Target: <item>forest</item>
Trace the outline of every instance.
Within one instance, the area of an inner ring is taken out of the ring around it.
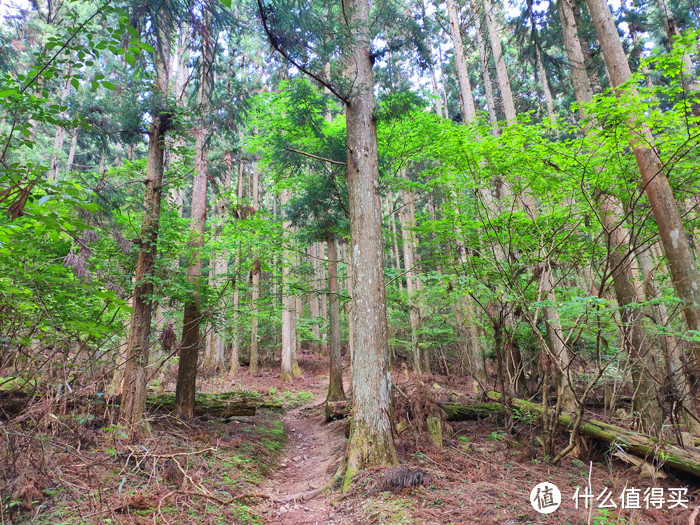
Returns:
[[[556,524],[700,524],[700,7],[692,0],[212,0],[12,0],[0,3],[0,524]]]

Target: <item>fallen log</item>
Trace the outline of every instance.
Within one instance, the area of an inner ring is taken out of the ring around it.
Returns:
[[[216,394],[196,394],[194,411],[196,416],[208,416],[225,418],[236,416],[255,416],[257,408],[282,409],[280,402],[267,398],[256,392],[239,391]],[[0,417],[11,417],[17,414],[31,402],[39,400],[42,396],[38,393],[30,393],[19,390],[1,390],[0,395]],[[175,395],[171,393],[149,395],[146,400],[146,408],[152,412],[173,412],[175,404]],[[119,405],[121,401],[121,395],[107,397],[94,395],[87,396],[87,402],[97,405]],[[67,401],[71,407],[85,401],[86,397],[76,397]]]
[[[196,416],[209,416],[225,418],[236,416],[254,416],[256,412],[258,395],[256,392],[238,391],[240,392],[228,392],[220,394],[196,394],[195,399],[194,412]],[[146,406],[150,411],[159,412],[172,412],[175,407],[175,394],[168,393],[166,394],[149,395],[146,400]]]
[[[677,470],[700,477],[700,449],[692,448],[682,448],[667,441],[661,441],[656,438],[596,420],[583,418],[579,427],[579,432],[583,435],[603,441],[648,461],[655,460],[657,466],[664,465]],[[509,398],[509,403],[518,408],[538,417],[542,417],[542,409],[541,405],[514,398]],[[577,417],[562,412],[556,423],[570,432],[573,427]],[[487,393],[487,397],[494,401],[500,401],[501,397],[499,393],[491,391]]]
[[[485,418],[502,413],[502,407],[497,403],[490,403],[467,405],[456,403],[439,403],[439,405],[445,413],[447,421],[463,421],[480,419]]]

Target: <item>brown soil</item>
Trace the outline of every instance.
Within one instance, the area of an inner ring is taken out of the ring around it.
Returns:
[[[270,500],[260,506],[259,510],[269,524],[291,525],[341,523],[326,491],[337,468],[342,454],[344,437],[342,423],[326,424],[322,403],[309,407],[304,407],[293,410],[282,419],[289,441],[283,458],[279,464],[279,469],[261,488],[263,492],[270,495]]]
[[[634,468],[610,456],[610,449],[593,449],[592,464],[570,456],[554,467],[546,461],[536,440],[540,432],[537,421],[519,419],[513,433],[506,433],[498,420],[473,421],[446,425],[444,447],[438,448],[429,440],[417,414],[429,413],[443,396],[469,399],[472,384],[467,380],[436,375],[421,382],[411,374],[394,373],[392,379],[406,395],[395,403],[396,417],[409,423],[396,442],[401,462],[422,485],[400,489],[387,482],[395,472],[378,469],[361,472],[350,493],[342,496],[336,487],[328,487],[340,463],[344,442],[344,421],[326,424],[323,409],[327,379],[327,359],[305,353],[300,361],[304,376],[282,384],[276,366],[252,377],[244,368],[234,382],[224,377],[203,375],[199,391],[255,390],[281,399],[288,412],[260,410],[256,416],[223,420],[203,418],[185,423],[169,416],[149,416],[152,432],[135,442],[106,416],[92,415],[86,424],[73,413],[47,419],[59,423],[31,436],[19,427],[6,429],[7,440],[0,443],[3,504],[0,523],[76,523],[183,524],[380,524],[553,524],[688,525],[693,507],[700,505],[700,486],[695,479],[676,477],[655,480],[641,477]],[[572,498],[576,487],[588,485],[589,471],[595,497],[606,487],[617,497],[626,488],[687,488],[688,508],[623,510],[618,507],[607,512],[576,510]],[[550,516],[539,515],[530,505],[529,494],[534,484],[550,480],[562,490],[562,507]],[[562,433],[558,447],[566,443]]]

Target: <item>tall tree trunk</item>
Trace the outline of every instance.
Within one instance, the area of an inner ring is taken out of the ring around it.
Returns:
[[[343,387],[342,374],[341,338],[340,329],[340,316],[338,292],[337,264],[338,260],[337,245],[337,241],[334,237],[327,240],[327,245],[329,264],[328,272],[329,304],[329,331],[330,335],[329,339],[330,369],[329,380],[328,401],[334,401],[346,399]]]
[[[164,104],[153,109],[152,120],[149,131],[149,142],[145,184],[144,207],[136,271],[132,313],[130,322],[119,419],[129,427],[137,429],[143,422],[147,387],[152,309],[153,284],[161,206],[161,197],[164,156],[164,136],[167,129]],[[157,48],[155,54],[156,90],[164,102],[167,98],[169,73],[168,68],[170,49],[168,38],[169,12],[162,6],[156,15],[160,21],[156,29],[156,38]]]
[[[609,264],[613,274],[613,282],[624,327],[624,336],[627,341],[632,360],[632,374],[635,391],[633,399],[633,409],[641,414],[645,429],[649,433],[660,431],[663,420],[663,413],[657,393],[657,386],[650,371],[656,353],[650,343],[651,339],[643,328],[643,311],[634,305],[640,302],[631,269],[632,255],[629,251],[629,235],[626,228],[615,219],[622,215],[622,210],[609,195],[602,194],[598,197],[602,224],[606,234]]]
[[[173,55],[172,64],[174,75],[172,82],[172,89],[176,105],[184,109],[187,104],[186,89],[189,76],[189,60],[191,41],[191,25],[183,23],[178,34],[176,51]],[[181,151],[188,145],[184,136],[177,136],[169,143],[166,158],[166,167],[170,168],[184,161]],[[184,204],[184,196],[181,184],[171,184],[169,192],[169,196],[181,216]]]
[[[312,327],[312,332],[315,340],[312,345],[312,350],[317,354],[320,349],[320,328],[318,320],[320,316],[320,305],[318,289],[322,281],[319,278],[320,271],[319,270],[319,243],[312,243],[309,248],[309,259],[313,272],[313,290],[309,298],[309,302],[310,314],[314,320]]]
[[[352,324],[354,322],[352,366],[353,370],[352,381],[353,406],[344,485],[345,491],[349,487],[355,474],[361,469],[372,466],[392,465],[398,462],[392,434],[391,385],[387,339],[387,318],[383,258],[381,203],[380,199],[376,126],[374,110],[374,87],[370,39],[369,0],[349,0],[345,5],[345,20],[352,37],[352,42],[345,51],[346,75],[352,80],[353,90],[346,102],[346,118],[348,159],[346,173],[349,197],[352,255],[353,301]]]
[[[301,351],[301,343],[297,328],[298,319],[303,316],[303,303],[301,298],[297,295],[294,299],[294,305],[292,323],[292,337],[293,341],[292,348],[292,372],[293,376],[298,377],[303,375],[300,367],[298,363],[298,356]]]
[[[207,354],[212,364],[218,372],[223,366],[228,308],[224,308],[220,325],[212,327],[208,337],[207,348]],[[225,153],[224,158],[224,163],[226,167],[223,186],[215,206],[215,212],[218,224],[213,225],[215,241],[220,238],[220,229],[228,210],[227,202],[222,194],[230,190],[231,182],[232,158],[231,153]],[[220,288],[225,282],[228,271],[228,262],[229,256],[227,252],[220,252],[215,255],[210,268],[210,286],[214,289]],[[223,302],[225,307],[228,302]]]
[[[548,117],[553,125],[556,121],[556,116],[554,110],[553,100],[543,61],[536,22],[534,17],[533,4],[533,0],[528,0],[528,13],[532,35],[534,40],[533,44],[535,47],[535,60],[538,76],[545,100],[545,104]]]
[[[47,178],[50,182],[54,182],[58,174],[59,156],[59,151],[61,151],[65,142],[66,130],[63,126],[58,126],[54,139],[53,150],[50,166]],[[63,87],[60,93],[60,103],[62,106],[70,91],[70,79],[66,79]],[[64,118],[67,116],[67,112],[62,112],[60,117]],[[68,75],[70,75],[71,69],[69,66]]]
[[[251,281],[252,288],[251,293],[251,329],[250,358],[249,371],[252,373],[258,373],[259,345],[259,316],[258,318],[259,306],[261,263],[260,259],[256,259],[252,272]],[[261,210],[260,189],[260,175],[256,162],[252,166],[253,190],[253,206],[256,211]]]
[[[648,363],[652,356],[651,339],[646,332],[642,323],[643,312],[638,307],[625,307],[638,303],[639,299],[630,261],[626,251],[629,245],[629,236],[621,221],[621,209],[612,196],[600,192],[598,200],[601,221],[605,231],[608,247],[608,266],[612,271],[613,284],[618,304],[622,308],[623,334],[633,360],[633,379],[635,391],[635,405],[642,415],[645,426],[651,429],[659,429],[663,419],[663,414],[658,400],[657,387],[648,369]],[[581,118],[586,116],[584,105],[591,101],[593,92],[585,67],[583,53],[571,0],[559,0],[559,8],[566,50],[569,62],[572,66],[572,80]]]
[[[282,326],[281,349],[281,381],[288,382],[292,380],[292,358],[294,341],[293,326],[294,297],[291,292],[289,284],[291,272],[290,269],[291,258],[288,254],[284,254],[281,260],[282,274],[281,288],[282,294]],[[281,205],[284,215],[284,210],[289,198],[289,193],[286,189],[281,192]],[[288,234],[291,230],[291,225],[289,221],[283,219],[283,231]]]
[[[479,52],[485,96],[487,104],[487,109],[494,136],[499,134],[497,111],[493,93],[493,89],[489,66],[489,57],[487,53],[479,11],[474,1],[471,1],[472,10],[476,13],[475,20],[475,30]]]
[[[353,302],[354,291],[353,282],[353,271],[352,252],[349,244],[345,244],[345,257],[347,281],[347,291],[349,299],[345,304],[345,312],[348,325],[348,352],[352,363],[354,352],[354,323],[352,322]],[[352,366],[350,372],[352,376]]]
[[[72,137],[67,160],[66,165],[66,170],[70,171],[72,169],[74,162],[77,149],[77,144],[79,132],[78,128],[74,128]]]
[[[484,13],[487,30],[496,67],[496,75],[503,109],[508,125],[514,124],[516,117],[516,112],[507,70],[498,31],[498,26],[495,17],[495,11],[491,0],[483,0]]]
[[[319,243],[318,245],[319,261],[319,268],[318,281],[322,282],[326,280],[326,255],[324,245]],[[320,295],[320,313],[322,320],[322,325],[326,326],[328,318],[328,298],[326,292]],[[321,338],[321,354],[325,356],[329,352],[327,343],[329,339],[328,329],[320,332]]]
[[[403,239],[403,248],[406,271],[406,278],[409,308],[409,314],[411,337],[411,349],[414,361],[414,370],[420,376],[424,364],[419,344],[419,333],[421,320],[420,301],[419,295],[421,283],[417,276],[416,264],[416,247],[415,234],[411,229],[415,227],[415,206],[413,202],[414,195],[412,190],[401,192],[403,205],[400,217]],[[429,365],[424,371],[430,373]]]
[[[548,117],[552,124],[556,124],[556,114],[554,110],[554,103],[546,73],[546,70],[542,58],[541,50],[537,46],[536,51],[536,63],[541,86],[545,100],[545,105]]]
[[[208,150],[207,143],[210,133],[206,123],[202,119],[195,130],[195,173],[193,181],[189,246],[193,253],[187,274],[188,281],[193,288],[192,295],[185,303],[183,321],[183,330],[175,397],[175,411],[180,417],[193,418],[200,339],[200,325],[202,321],[200,279],[202,266],[201,249],[204,243],[204,235],[206,219],[206,205],[208,162]],[[211,13],[205,12],[202,30],[202,56],[200,66],[200,83],[198,97],[199,112],[205,114],[209,105],[212,83],[212,68],[215,37],[212,33]]]
[[[560,405],[566,410],[572,410],[576,408],[574,396],[569,381],[569,369],[571,361],[568,349],[565,343],[559,313],[556,307],[544,306],[542,310],[546,325],[549,347],[557,364],[557,369],[554,375]],[[554,291],[554,285],[551,266],[548,260],[544,260],[541,269],[541,287],[542,297],[548,302],[556,304],[556,297]]]
[[[668,45],[672,47],[675,41],[681,34],[675,19],[668,5],[668,0],[657,0],[662,17],[664,21],[664,27],[667,38]],[[684,53],[682,57],[682,65],[683,85],[685,90],[690,94],[697,92],[699,88],[699,84],[695,74],[692,59],[688,53]],[[700,115],[700,104],[694,102],[693,107],[693,112],[696,116]]]
[[[629,122],[632,128],[637,129],[636,136],[631,139],[631,144],[638,167],[660,235],[669,266],[673,285],[677,295],[683,301],[684,307],[683,311],[688,329],[700,332],[700,277],[692,248],[682,222],[680,213],[657,149],[654,145],[654,137],[646,125],[639,126],[633,122]],[[601,46],[612,84],[617,88],[630,79],[631,73],[610,9],[605,0],[586,0]],[[694,344],[696,358],[700,361],[700,344]]]
[[[700,423],[686,412],[686,408],[694,414],[700,413],[698,399],[692,395],[692,389],[682,351],[682,347],[672,335],[659,335],[660,343],[664,356],[667,386],[672,393],[674,400],[679,408],[677,412],[678,419],[682,421],[690,428],[691,432],[696,434],[700,433]],[[646,301],[654,302],[653,310],[656,324],[661,327],[669,327],[669,316],[665,304],[660,301],[654,301],[661,298],[654,278],[657,268],[651,253],[651,246],[642,246],[637,251],[637,256],[644,284],[644,297]]]
[[[583,105],[588,103],[592,100],[593,94],[589,78],[587,72],[585,59],[578,34],[577,22],[574,11],[573,0],[558,0],[558,9],[561,23],[564,42],[568,60],[570,73],[576,99],[579,105],[578,110],[581,119],[585,118],[585,109]]]
[[[239,360],[241,349],[240,305],[241,301],[240,282],[239,271],[234,279],[233,298],[233,308],[231,313],[233,334],[232,341],[232,350],[229,369],[229,377],[234,377],[237,373],[240,365]],[[249,370],[254,375],[258,370],[258,356],[257,333],[258,324],[257,313],[257,299],[259,279],[259,264],[255,264],[251,272],[252,289],[251,308],[251,340]],[[236,206],[240,208],[243,196],[244,161],[239,158],[238,166],[236,192]],[[242,259],[243,248],[239,246],[234,265],[239,266]]]
[[[455,62],[460,92],[460,103],[464,122],[475,120],[476,114],[471,87],[466,62],[457,8],[454,0],[446,0],[449,23],[453,44]]]
[[[403,290],[403,280],[401,276],[402,269],[401,265],[400,254],[398,246],[398,233],[393,210],[394,204],[392,193],[389,190],[387,197],[388,201],[388,219],[390,222],[391,233],[392,233],[394,266],[396,271],[398,287],[401,293]]]

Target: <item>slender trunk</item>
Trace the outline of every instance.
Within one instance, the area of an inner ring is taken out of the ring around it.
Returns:
[[[628,252],[629,242],[629,235],[625,227],[616,219],[622,215],[621,207],[608,195],[602,194],[598,197],[602,224],[606,235],[609,262],[613,275],[613,281],[624,329],[623,333],[632,358],[632,373],[634,389],[633,406],[634,410],[640,413],[645,428],[649,433],[660,431],[663,420],[663,413],[657,393],[657,386],[650,371],[657,354],[651,345],[651,338],[647,335],[642,323],[644,315],[642,310],[634,305],[640,302],[631,269],[632,254]]]
[[[668,45],[672,47],[675,41],[681,34],[675,19],[668,5],[667,0],[657,0],[662,17],[664,21],[664,27],[667,38]],[[697,92],[699,88],[697,77],[694,73],[694,69],[692,59],[688,53],[684,53],[682,57],[682,71],[683,87],[689,94]],[[694,102],[693,107],[693,112],[696,116],[700,115],[700,104]]]
[[[329,318],[330,366],[328,400],[333,401],[341,400],[345,399],[342,378],[342,359],[341,350],[340,317],[338,294],[337,261],[338,261],[337,242],[335,238],[327,240],[327,246],[329,262],[328,278],[329,298]]]
[[[292,346],[294,343],[292,330],[294,302],[294,298],[289,287],[289,282],[291,273],[289,268],[290,260],[289,254],[283,254],[281,261],[282,273],[281,288],[283,309],[282,307],[281,368],[281,381],[288,382],[292,380],[292,355],[293,351]],[[289,197],[289,193],[286,189],[281,192],[281,203],[282,209],[287,204]],[[291,230],[289,221],[283,220],[283,230],[286,235]]]
[[[303,316],[303,304],[300,296],[296,296],[294,299],[294,307],[292,321],[292,373],[294,377],[302,376],[303,374],[298,363],[298,355],[301,350],[301,341],[299,340],[297,326],[298,319]]]
[[[318,281],[323,283],[326,279],[326,256],[324,244],[318,244],[319,262],[319,268]],[[328,298],[326,292],[320,295],[320,315],[322,319],[321,325],[327,326],[328,314]],[[328,356],[328,330],[324,330],[320,332],[321,340],[320,347],[321,345],[321,355]]]
[[[392,251],[397,278],[397,284],[400,292],[403,292],[403,277],[401,277],[402,270],[399,250],[398,245],[398,234],[395,217],[394,216],[393,209],[394,203],[391,191],[389,191],[387,196],[388,202],[388,213],[393,243],[393,253]]]
[[[349,197],[352,254],[353,306],[351,323],[354,323],[352,366],[353,371],[352,380],[353,406],[350,433],[347,449],[344,489],[348,489],[355,474],[366,467],[397,464],[398,460],[392,433],[391,382],[387,342],[387,316],[383,261],[382,222],[374,100],[368,0],[349,0],[346,4],[345,21],[353,37],[345,58],[346,72],[354,87],[346,103],[346,118],[348,159],[346,173]]]
[[[180,108],[184,108],[187,104],[186,93],[186,87],[189,75],[189,66],[188,68],[191,42],[190,34],[192,28],[184,22],[179,32],[176,48],[178,50],[173,54],[172,67],[175,71],[172,88],[176,105]],[[170,142],[167,153],[166,166],[170,168],[179,163],[184,161],[182,151],[187,145],[186,139],[181,136],[177,136]],[[180,184],[174,184],[170,186],[169,196],[182,217],[184,203],[184,194]]]
[[[688,329],[700,332],[700,277],[692,248],[690,244],[664,167],[661,161],[650,130],[645,124],[640,126],[633,122],[628,122],[637,134],[631,140],[631,144],[642,180],[654,216],[669,265],[673,285],[677,295],[684,303],[684,315]],[[632,76],[610,9],[604,0],[586,0],[602,49],[605,62],[610,73],[610,80],[616,88],[625,83]],[[696,358],[700,361],[700,344],[694,344]]]
[[[183,321],[183,329],[175,397],[175,411],[179,416],[190,419],[194,417],[194,405],[196,386],[196,379],[200,341],[200,325],[202,320],[200,279],[202,266],[201,250],[204,244],[208,167],[208,152],[207,143],[210,133],[206,123],[200,121],[195,132],[195,172],[192,191],[190,221],[190,240],[189,245],[192,252],[192,260],[188,268],[187,277],[192,288],[192,295],[185,303]],[[205,113],[209,105],[212,82],[212,71],[214,44],[212,32],[211,14],[206,13],[202,30],[202,57],[200,65],[200,83],[198,97],[198,104],[201,112]]]
[[[354,290],[353,283],[353,272],[352,253],[349,244],[345,244],[345,257],[347,281],[347,292],[349,299],[346,303],[345,311],[348,324],[348,352],[352,363],[354,352],[354,325],[352,321],[353,303]],[[352,366],[350,372],[352,377]]]
[[[119,419],[129,427],[136,429],[143,424],[147,386],[152,310],[153,281],[156,257],[161,205],[161,197],[164,156],[164,136],[167,129],[164,116],[164,105],[153,110],[149,134],[149,142],[145,184],[144,207],[133,295],[133,306],[131,316]],[[168,14],[164,8],[157,12],[161,22],[156,33],[157,49],[155,55],[156,84],[155,88],[164,99],[167,95],[168,77],[168,64],[170,49],[167,36]]]
[[[312,243],[309,248],[309,258],[313,272],[313,290],[309,299],[310,314],[314,320],[312,327],[312,331],[314,339],[312,349],[315,353],[319,353],[320,348],[320,328],[319,324],[320,310],[320,304],[318,288],[322,282],[319,278],[320,274],[319,249],[319,243]]]
[[[476,115],[471,86],[467,69],[466,61],[460,27],[459,18],[454,0],[446,0],[449,23],[453,44],[455,62],[460,92],[460,103],[464,122],[475,120]]]
[[[592,100],[593,94],[585,63],[585,59],[579,38],[577,24],[572,0],[558,0],[558,7],[562,30],[569,66],[570,73],[576,99],[579,105],[578,111],[581,118],[585,118],[585,110],[582,105],[589,103]]]
[[[224,356],[226,323],[227,313],[225,308],[219,326],[213,326],[208,337],[207,350],[207,354],[211,364],[212,364],[218,372],[223,366],[223,360]],[[220,288],[225,282],[225,277],[228,272],[228,253],[219,252],[215,254],[213,261],[210,268],[210,286],[214,289]],[[224,198],[220,195],[215,205],[216,223],[212,227],[214,231],[214,240],[220,239],[220,228],[227,212],[227,204]],[[226,191],[230,190],[231,180],[231,171],[232,161],[231,154],[227,153],[224,157],[224,163],[226,168],[223,185],[223,190]]]
[[[554,375],[560,405],[566,410],[576,410],[575,399],[570,384],[569,377],[570,357],[567,346],[565,344],[559,313],[556,307],[544,306],[542,310],[546,325],[549,347],[557,363],[557,369]],[[541,275],[541,286],[542,296],[547,302],[556,304],[556,297],[554,291],[554,284],[552,276],[552,270],[548,260],[542,262]]]
[[[537,27],[534,16],[533,5],[533,0],[528,0],[528,10],[531,32],[534,38],[535,54],[535,59],[537,72],[545,100],[545,104],[548,117],[553,125],[556,121],[556,116],[554,110],[553,100],[542,57]]]
[[[484,84],[484,89],[488,113],[494,136],[499,134],[498,123],[497,111],[493,93],[493,89],[489,66],[489,57],[487,53],[484,37],[482,29],[480,15],[475,16],[476,35],[479,52],[482,73],[482,77]],[[472,9],[476,13],[478,13],[474,2],[472,2]]]
[[[409,314],[411,337],[411,349],[414,361],[414,369],[417,374],[421,375],[423,361],[419,344],[419,333],[421,320],[420,301],[419,294],[421,281],[417,278],[416,261],[416,245],[414,233],[411,229],[415,226],[414,202],[413,190],[408,191],[402,191],[402,199],[404,203],[400,214],[401,229],[402,227],[404,260],[406,268],[406,278],[409,308]],[[425,372],[430,373],[430,369],[427,366]]]
[[[502,105],[508,126],[514,124],[516,117],[516,112],[508,75],[498,31],[498,26],[495,17],[495,11],[491,0],[483,0],[484,13],[487,30],[496,67],[496,74]]]
[[[608,247],[608,266],[612,271],[613,284],[623,323],[623,334],[633,360],[633,379],[635,390],[635,406],[641,413],[646,427],[660,429],[663,416],[656,391],[657,387],[646,365],[653,357],[650,339],[645,332],[642,322],[643,311],[635,307],[627,308],[626,305],[639,303],[639,298],[629,258],[625,252],[629,244],[629,235],[619,219],[622,215],[620,207],[611,196],[600,193],[598,200],[601,220],[606,236]],[[572,68],[572,80],[581,118],[586,116],[583,106],[592,100],[592,90],[589,78],[585,70],[583,53],[573,9],[570,0],[559,0],[559,7],[567,55]]]
[[[58,152],[62,150],[65,141],[66,129],[60,125],[56,131],[53,147],[53,153],[47,178],[50,182],[54,182],[58,174],[59,154]],[[70,79],[67,79],[60,93],[60,103],[62,106],[70,91]],[[62,112],[60,117],[64,118],[67,116],[67,112]],[[71,67],[68,70],[68,75],[70,75]]]
[[[663,350],[667,384],[678,407],[677,414],[678,419],[682,421],[689,427],[691,432],[696,434],[700,433],[700,423],[688,415],[684,408],[685,407],[694,414],[700,413],[698,400],[692,394],[692,385],[686,371],[685,357],[682,351],[682,347],[672,335],[659,335],[660,345]],[[661,298],[654,278],[657,268],[651,253],[651,245],[637,249],[637,258],[641,272],[644,277],[644,296],[647,301],[654,302],[653,310],[655,324],[661,327],[669,327],[669,316],[665,304],[660,301],[654,301]]]
[[[78,128],[75,128],[72,137],[67,160],[66,165],[66,170],[69,171],[72,169],[77,149],[77,144],[79,132]]]
[[[556,124],[556,115],[554,108],[553,98],[551,92],[540,50],[538,46],[536,50],[536,60],[539,78],[542,88],[545,100],[545,104],[548,117],[552,124]]]

